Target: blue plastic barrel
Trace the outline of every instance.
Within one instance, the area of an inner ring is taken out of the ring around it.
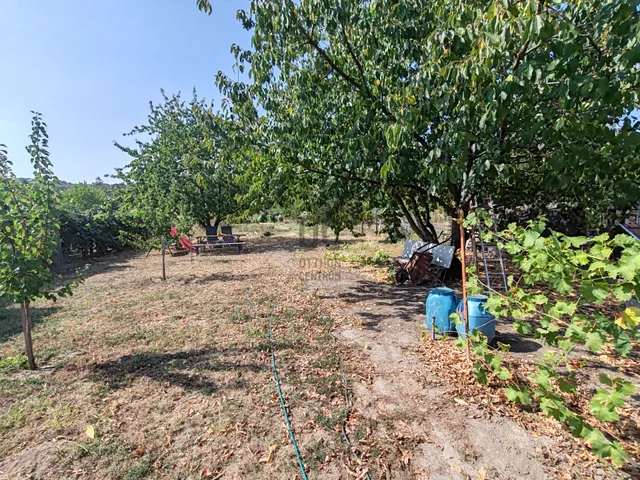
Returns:
[[[495,336],[495,317],[487,311],[485,310],[484,305],[488,297],[484,295],[476,295],[467,297],[469,328],[471,331],[478,330],[485,335],[490,342]],[[458,334],[464,337],[465,335],[464,324],[455,326]],[[464,305],[463,301],[460,301],[457,308],[457,311],[460,315],[462,319]]]
[[[454,332],[453,326],[449,318],[450,314],[454,313],[459,300],[452,289],[444,288],[435,288],[430,291],[426,301],[426,325],[428,329],[432,328],[432,317],[436,317],[433,322],[437,331],[442,334],[449,334]]]

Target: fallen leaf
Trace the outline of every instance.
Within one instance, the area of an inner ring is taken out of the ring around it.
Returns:
[[[145,450],[141,448],[139,448],[135,450],[135,454],[139,456],[143,455],[145,452]]]
[[[86,428],[85,433],[88,438],[93,439],[95,438],[95,429],[93,425],[88,425]]]
[[[402,454],[400,460],[402,464],[408,465],[409,463],[412,459],[412,453],[408,450],[401,450]]]
[[[267,455],[259,459],[259,463],[270,463],[273,461],[275,452],[277,449],[277,445],[274,444],[269,447],[269,451]]]
[[[233,456],[233,451],[231,450],[227,450],[229,451],[224,452],[220,459],[221,462],[225,462],[232,454]]]

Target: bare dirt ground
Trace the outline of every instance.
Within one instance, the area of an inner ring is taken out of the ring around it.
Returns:
[[[271,318],[277,365],[291,420],[309,478],[348,478],[449,479],[615,477],[606,467],[581,465],[569,459],[565,442],[525,428],[512,418],[493,414],[459,395],[451,380],[436,373],[437,354],[428,356],[421,341],[425,288],[396,287],[383,282],[384,272],[325,261],[325,242],[297,240],[290,237],[252,238],[246,252],[167,258],[168,281],[159,281],[160,259],[158,254],[114,256],[95,263],[91,274],[74,296],[55,305],[37,304],[34,338],[40,369],[32,373],[16,367],[22,348],[17,310],[9,306],[0,313],[0,479],[112,478],[117,479],[167,478],[176,479],[301,478],[272,377],[268,326]],[[355,239],[346,239],[347,245],[360,245]]]
[[[545,478],[546,472],[544,454],[555,444],[550,438],[534,437],[512,420],[487,415],[461,398],[453,398],[443,383],[433,376],[414,352],[420,341],[424,316],[425,290],[411,287],[400,288],[376,283],[348,272],[337,282],[327,283],[313,282],[320,298],[341,300],[347,313],[361,320],[361,328],[346,326],[339,330],[341,340],[352,349],[365,349],[367,359],[373,367],[371,384],[358,383],[356,387],[356,407],[369,417],[376,419],[397,419],[397,430],[403,430],[420,439],[411,456],[416,474],[422,474],[426,478],[465,478],[465,476],[491,478]]]

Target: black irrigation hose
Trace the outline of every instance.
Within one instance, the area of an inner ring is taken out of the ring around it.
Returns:
[[[341,429],[343,437],[346,442],[347,443],[352,454],[357,461],[360,462],[360,458],[356,452],[346,432],[345,426],[348,419],[350,415],[350,402],[348,392],[348,388],[346,379],[344,375],[340,374],[344,387],[344,395],[346,402],[346,413],[344,421],[342,422]],[[368,472],[365,472],[365,478],[368,480],[372,480]]]

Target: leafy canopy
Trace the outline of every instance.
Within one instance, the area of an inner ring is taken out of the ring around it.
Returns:
[[[444,0],[399,2],[388,0],[365,2],[342,0],[337,2],[257,0],[237,16],[253,34],[251,51],[232,46],[241,68],[248,66],[253,83],[244,90],[264,112],[260,140],[270,151],[259,159],[279,166],[266,168],[279,180],[295,181],[310,173],[319,173],[348,183],[359,182],[393,202],[421,237],[433,233],[429,212],[437,207],[454,217],[476,197],[500,192],[495,199],[511,206],[526,205],[554,200],[561,204],[579,204],[592,220],[605,215],[616,218],[638,197],[640,136],[630,114],[638,107],[638,70],[640,50],[636,0],[538,1],[449,2]],[[200,8],[211,14],[209,1],[197,0]]]
[[[163,93],[163,102],[158,105],[150,104],[150,112],[147,124],[133,129],[130,135],[145,136],[145,140],[136,139],[137,148],[130,148],[116,143],[116,146],[130,155],[133,160],[123,169],[119,170],[117,175],[126,185],[122,197],[134,217],[148,228],[156,238],[167,238],[171,224],[179,223],[186,229],[190,229],[193,224],[208,225],[211,219],[219,220],[238,211],[239,207],[237,197],[241,190],[239,179],[242,173],[232,160],[234,151],[229,122],[221,115],[213,111],[213,106],[197,98],[196,93],[188,104],[182,101],[179,94],[169,97]]]
[[[60,225],[58,218],[58,181],[53,173],[48,150],[48,137],[46,126],[39,113],[34,113],[32,124],[31,143],[27,148],[33,168],[33,179],[25,183],[18,180],[12,172],[12,164],[8,157],[6,147],[0,145],[0,296],[14,303],[28,304],[38,298],[44,297],[55,300],[56,296],[71,294],[72,284],[68,284],[57,290],[53,290],[56,277],[50,268],[57,245]]]

